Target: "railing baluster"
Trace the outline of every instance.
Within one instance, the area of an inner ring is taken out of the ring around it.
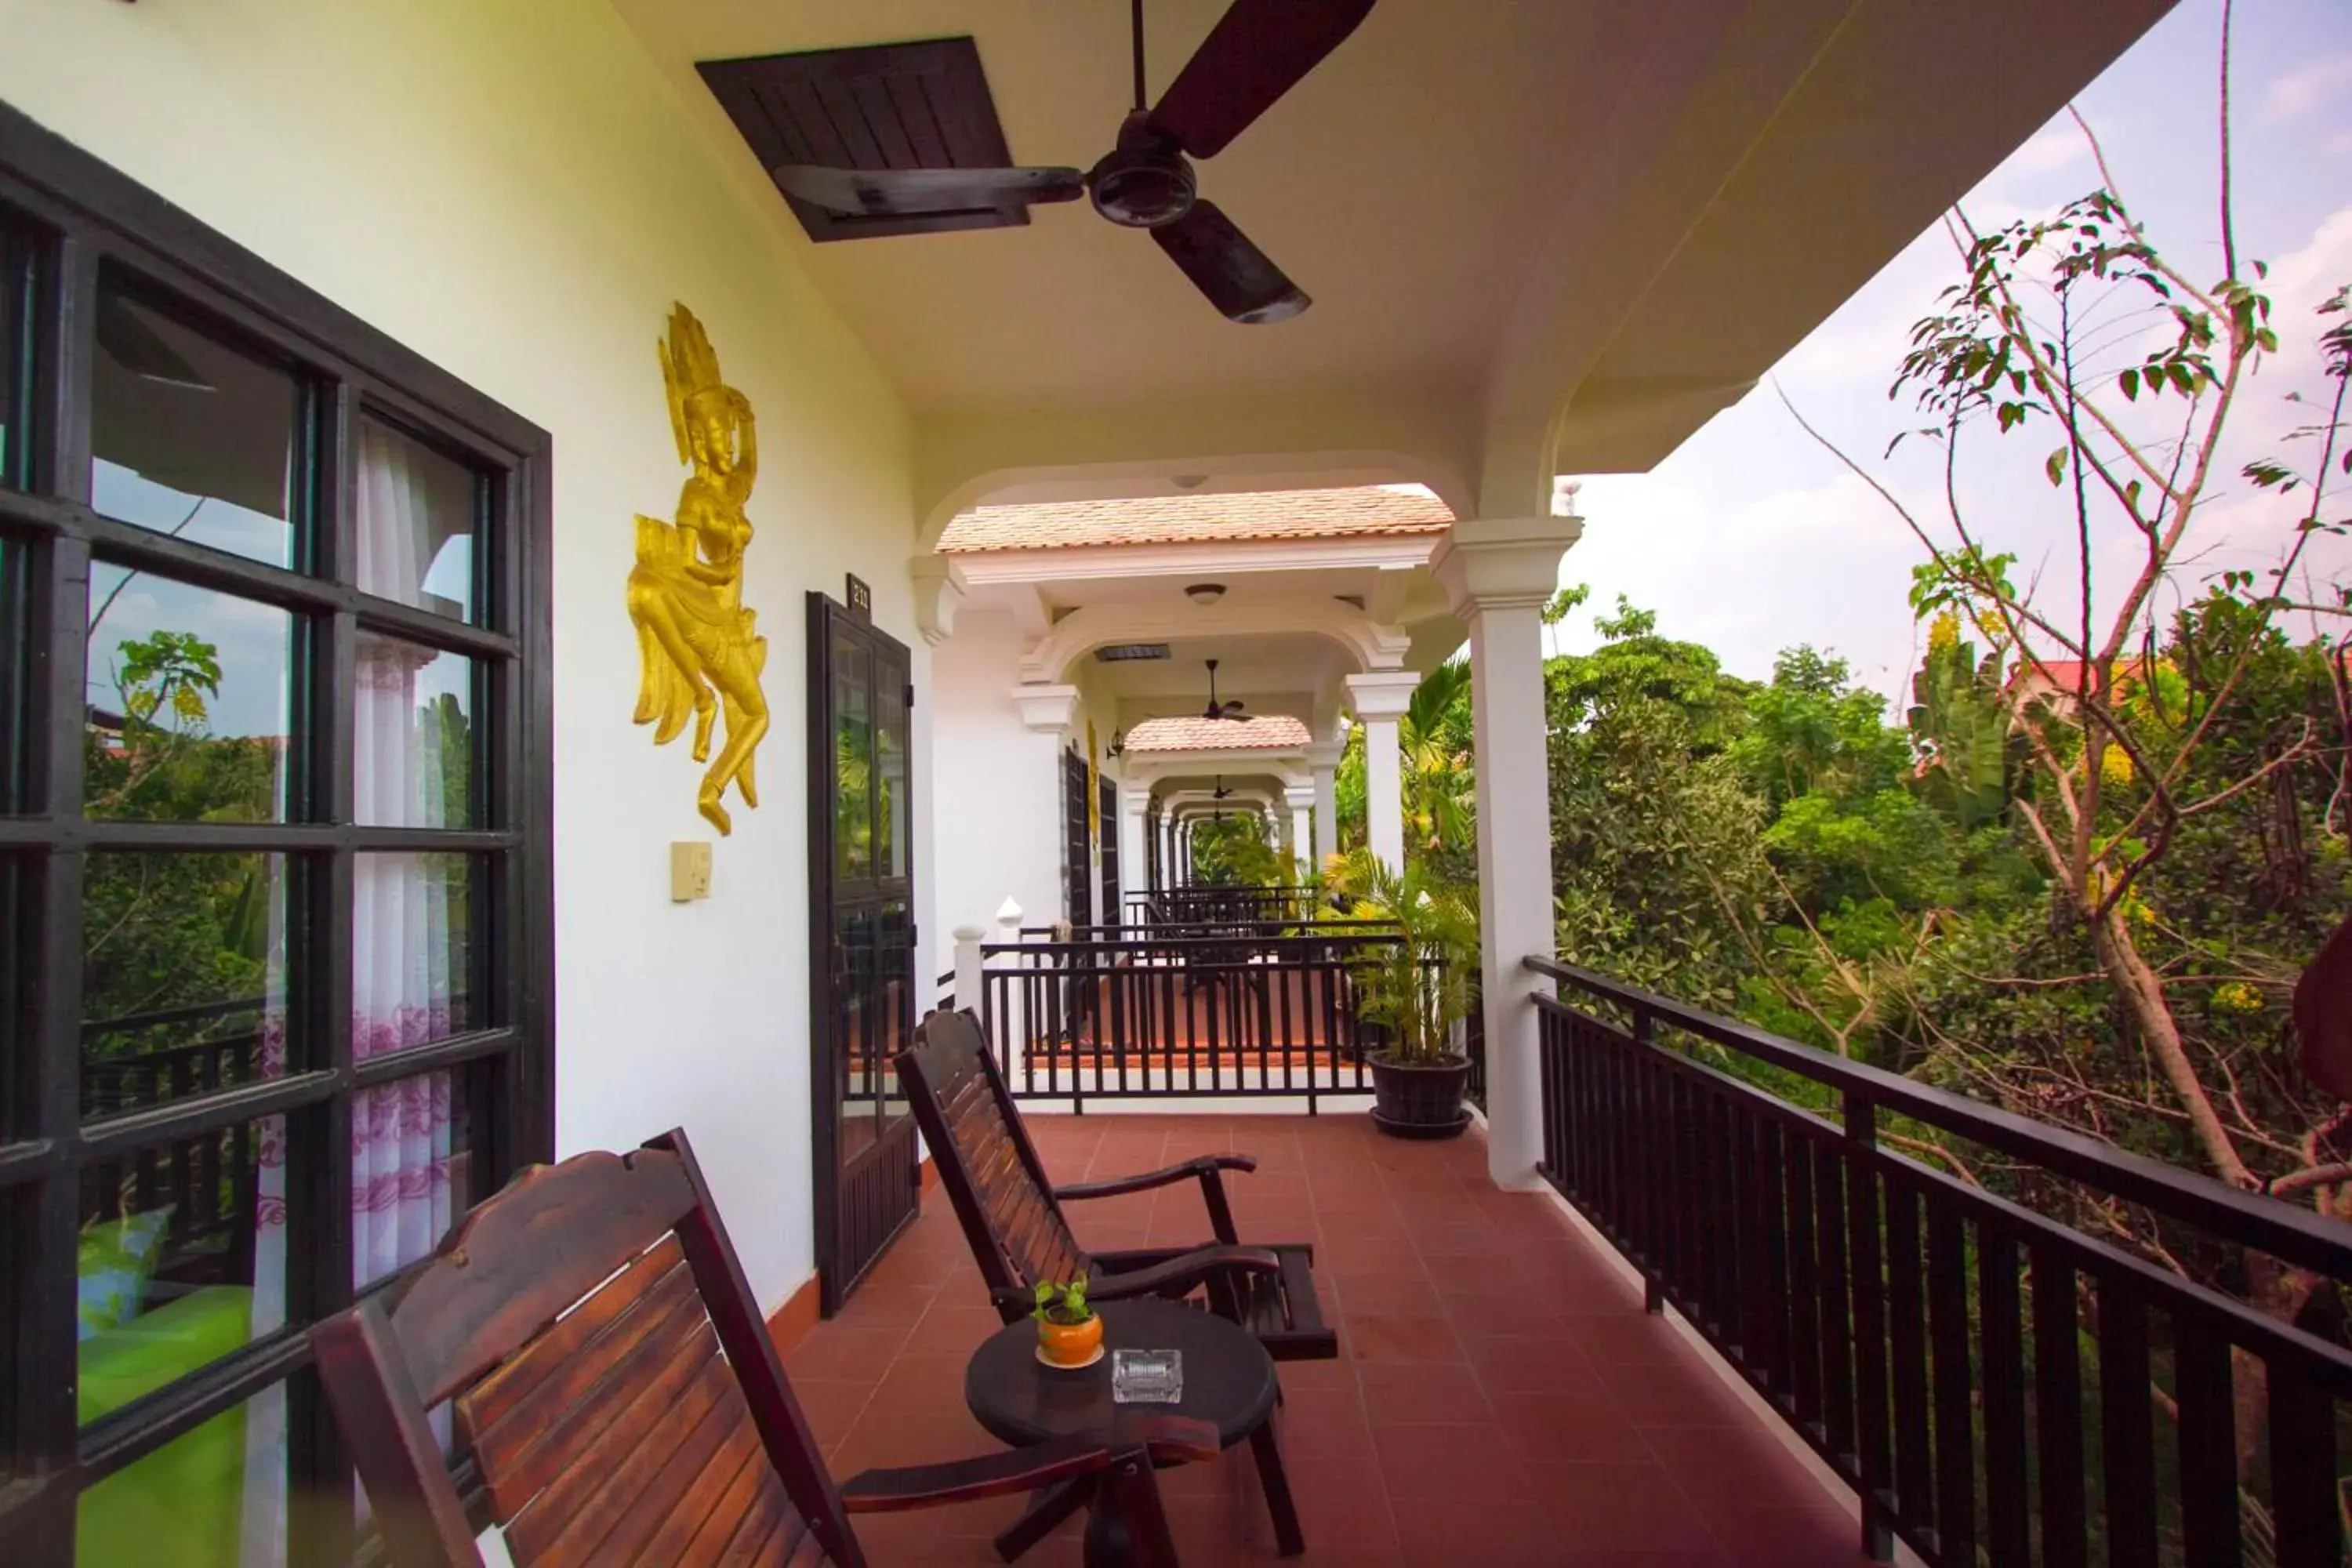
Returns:
[[[2097,1309],[2103,1500],[2108,1568],[2154,1568],[2158,1561],[2158,1504],[2153,1447],[2152,1370],[2146,1307],[2117,1277],[2106,1276],[2098,1280]]]
[[[1810,1141],[1813,1163],[1817,1238],[1820,1250],[1822,1288],[1818,1303],[1821,1318],[1822,1367],[1825,1438],[1833,1466],[1853,1479],[1855,1451],[1856,1384],[1851,1310],[1843,1169],[1840,1151],[1823,1136]]]
[[[1931,1206],[1928,1213],[1927,1284],[1933,1355],[1934,1426],[1936,1484],[1936,1531],[1942,1562],[1956,1565],[1976,1562],[1977,1469],[1968,1290],[1967,1232],[1956,1210]]]
[[[2271,1509],[2277,1544],[2277,1568],[2340,1568],[2345,1554],[2338,1499],[2337,1446],[2334,1405],[2310,1367],[2294,1358],[2273,1357],[2264,1361],[2263,1373],[2267,1389]]]
[[[1927,1342],[1919,1226],[1920,1194],[1908,1183],[1889,1174],[1880,1185],[1885,1208],[1886,1263],[1895,1491],[1897,1518],[1907,1526],[1933,1528],[1934,1509],[1930,1480],[1933,1459],[1927,1384]]]
[[[1798,1131],[1787,1141],[1785,1165],[1790,1280],[1791,1335],[1794,1410],[1800,1425],[1820,1435],[1826,1428],[1822,1384],[1821,1313],[1822,1273],[1815,1237],[1811,1145],[1810,1131]]]
[[[2180,1510],[2188,1568],[2237,1568],[2242,1560],[2238,1489],[2238,1459],[2230,1345],[2199,1312],[2189,1309],[2176,1315],[2172,1322],[2180,1473]]]
[[[2041,1522],[2042,1568],[2084,1568],[2087,1559],[2083,1388],[2080,1367],[2074,1270],[2052,1245],[2041,1242],[2031,1248],[2035,1382],[2035,1423],[2038,1463],[2035,1512]]]
[[[1853,1286],[1853,1327],[1856,1370],[1856,1454],[1862,1501],[1863,1551],[1875,1560],[1890,1561],[1894,1551],[1885,1514],[1893,1487],[1886,1367],[1885,1282],[1881,1253],[1874,1107],[1866,1095],[1850,1087],[1843,1095],[1844,1141],[1841,1150],[1844,1170]]]
[[[1979,1228],[1978,1256],[1983,1394],[1988,1551],[1997,1563],[2029,1562],[2031,1517],[2027,1491],[2028,1445],[2025,1393],[2029,1376],[2024,1356],[2020,1285],[2021,1258],[2014,1240],[1989,1226]]]

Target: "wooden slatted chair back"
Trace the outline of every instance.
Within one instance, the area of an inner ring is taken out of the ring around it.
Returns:
[[[425,1412],[450,1399],[459,1447],[473,1454],[516,1568],[595,1563],[863,1564],[840,1498],[797,1405],[682,1132],[625,1157],[599,1152],[529,1171],[467,1216],[387,1310],[374,1300],[320,1328],[319,1368],[395,1565],[479,1563],[474,1538]]]
[[[915,1046],[898,1058],[900,1081],[991,1290],[1029,1290],[1041,1281],[1064,1282],[1087,1275],[1090,1261],[1068,1228],[1006,1085],[996,1068],[979,1024],[969,1012],[941,1011],[931,1014],[917,1029]]]

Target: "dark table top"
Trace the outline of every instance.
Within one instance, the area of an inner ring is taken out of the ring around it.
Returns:
[[[1181,1303],[1150,1299],[1098,1305],[1105,1330],[1103,1358],[1092,1366],[1076,1370],[1046,1367],[1036,1360],[1036,1325],[1026,1318],[995,1333],[973,1354],[967,1370],[966,1398],[972,1415],[989,1433],[1013,1446],[1025,1446],[1060,1436],[1109,1432],[1120,1415],[1179,1415],[1213,1424],[1223,1447],[1238,1442],[1267,1419],[1278,1391],[1274,1363],[1255,1336],[1220,1317]],[[1184,1395],[1179,1402],[1118,1405],[1111,1387],[1113,1352],[1121,1348],[1181,1352]]]

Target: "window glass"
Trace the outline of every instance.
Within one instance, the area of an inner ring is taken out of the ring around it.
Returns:
[[[284,1562],[289,1500],[284,1389],[268,1390],[215,1417],[100,1481],[78,1500],[76,1568],[121,1568],[124,1564],[226,1564]],[[107,1346],[95,1354],[85,1342],[81,1398],[85,1424],[107,1411],[91,1409],[94,1403],[108,1402],[110,1410],[126,1400],[149,1370]],[[152,1349],[159,1358],[170,1348],[160,1341]]]
[[[908,784],[908,723],[906,669],[891,661],[876,659],[874,745],[875,833],[874,875],[887,879],[903,879],[908,874],[908,825],[911,801]]]
[[[836,877],[845,881],[867,879],[874,875],[872,799],[873,779],[872,700],[871,661],[861,641],[845,634],[834,638],[835,760],[836,782],[835,844]]]
[[[285,1067],[287,857],[264,853],[176,853],[97,851],[88,858],[85,885],[80,1110],[86,1120],[113,1116],[277,1075]]]
[[[470,658],[365,631],[359,635],[356,658],[354,820],[361,825],[457,829],[474,826],[472,776],[475,666]]]
[[[0,853],[0,1143],[33,1134],[38,1129],[20,1124],[20,1112],[30,1109],[18,1105],[16,1091],[23,1064],[30,1062],[35,1046],[29,1032],[29,994],[24,982],[35,960],[31,948],[35,930],[28,862],[16,856]],[[5,1212],[0,1212],[0,1227],[6,1224]],[[5,1287],[0,1287],[0,1302],[5,1302]]]
[[[25,607],[27,602],[29,557],[22,541],[0,528],[0,815],[26,810],[27,771],[30,765],[27,677],[30,668],[26,656]]]
[[[10,223],[9,215],[0,211],[0,486],[26,489],[26,444],[21,420],[28,402],[32,260],[30,237]]]
[[[290,758],[294,618],[285,610],[110,563],[92,564],[89,604],[85,810],[91,816],[155,820],[265,821],[284,819]]]
[[[455,854],[362,853],[353,857],[353,1055],[355,1061],[428,1043],[483,1026],[486,1020],[473,992],[470,931],[473,867],[469,857]]]
[[[301,386],[289,371],[250,355],[123,291],[117,279],[101,277],[97,302],[91,412],[93,505],[110,518],[276,565],[291,567],[297,561],[293,507]]]
[[[77,1280],[79,1415],[85,1425],[222,1358],[284,1324],[288,1205],[282,1116],[165,1142],[81,1169]]]
[[[479,1074],[475,1071],[434,1071],[359,1092],[352,1107],[353,1285],[361,1289],[425,1258],[470,1205],[489,1194],[478,1189],[473,1157],[468,1087]]]
[[[478,472],[389,426],[364,415],[359,426],[355,585],[366,593],[462,619],[474,618],[476,525],[485,485]]]

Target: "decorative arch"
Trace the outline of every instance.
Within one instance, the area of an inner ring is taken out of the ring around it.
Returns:
[[[1376,621],[1363,610],[1339,599],[1308,599],[1218,605],[1087,605],[1063,617],[1023,657],[1022,679],[1029,684],[1058,682],[1077,660],[1102,646],[1130,641],[1196,640],[1213,637],[1298,634],[1319,636],[1344,648],[1361,671],[1402,668],[1412,641],[1402,628]]]

